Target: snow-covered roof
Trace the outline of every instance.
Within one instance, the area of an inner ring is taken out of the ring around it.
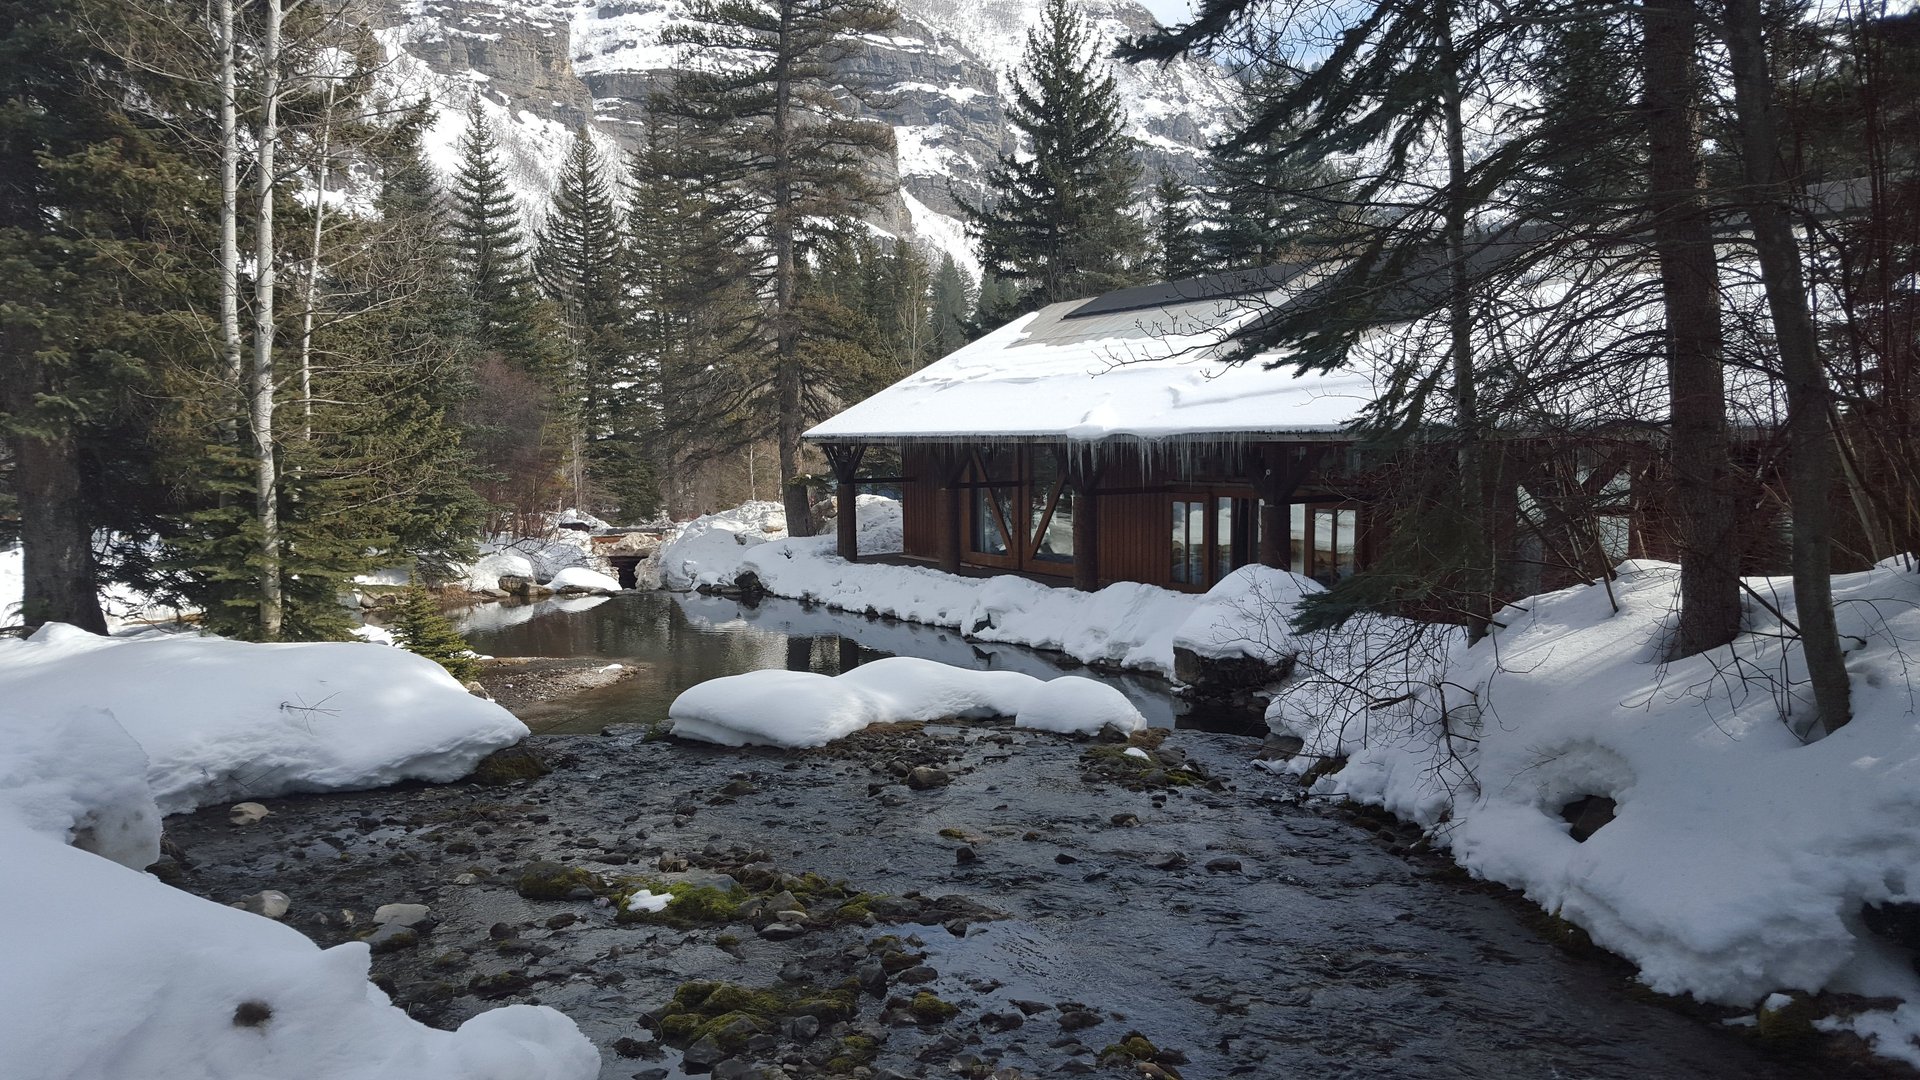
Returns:
[[[1180,283],[1055,304],[1002,327],[838,414],[805,434],[811,440],[1016,438],[1173,440],[1218,437],[1323,437],[1340,431],[1374,395],[1372,375],[1345,371],[1296,377],[1288,368],[1269,370],[1260,359],[1228,366],[1231,333],[1295,295],[1303,282],[1262,271],[1255,292],[1222,296],[1223,289]]]

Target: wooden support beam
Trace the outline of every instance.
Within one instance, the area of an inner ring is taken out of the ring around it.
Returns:
[[[857,562],[859,557],[857,515],[858,469],[866,449],[864,445],[851,446],[828,444],[824,449],[836,479],[836,499],[837,553],[849,562]]]
[[[933,460],[938,480],[935,493],[936,551],[939,567],[944,571],[957,574],[961,568],[962,490],[960,486],[969,460],[965,453],[953,447],[938,447],[933,452]]]
[[[1100,543],[1099,520],[1099,467],[1089,454],[1069,454],[1066,464],[1065,488],[1073,492],[1073,588],[1091,593],[1099,589],[1099,547]]]

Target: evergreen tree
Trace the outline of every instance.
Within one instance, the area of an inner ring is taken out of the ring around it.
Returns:
[[[1140,174],[1133,141],[1123,133],[1124,114],[1112,72],[1098,60],[1091,28],[1067,0],[1046,0],[1039,25],[1028,32],[1022,65],[1006,77],[1011,93],[1006,115],[1025,140],[1024,152],[1000,155],[987,174],[988,200],[978,207],[961,202],[969,230],[979,243],[988,276],[1016,285],[1019,299],[1005,310],[983,289],[983,306],[994,320],[1064,300],[1102,293],[1137,281],[1145,254],[1145,228],[1131,211]]]
[[[457,262],[472,314],[473,332],[483,347],[500,351],[532,370],[538,370],[529,302],[534,285],[519,208],[499,160],[497,142],[483,106],[477,98],[467,107],[467,127],[459,145],[460,163],[454,177],[451,203]]]
[[[1155,189],[1151,206],[1153,265],[1156,274],[1164,281],[1173,281],[1195,276],[1204,272],[1206,267],[1191,205],[1195,192],[1171,172],[1163,172]]]
[[[416,585],[404,590],[393,620],[392,631],[396,640],[403,648],[437,663],[463,684],[476,680],[482,669],[470,646],[454,626],[441,612],[433,594],[426,589]]]
[[[1257,139],[1246,139],[1238,134],[1210,147],[1207,162],[1206,260],[1218,270],[1268,267],[1303,254],[1310,241],[1336,231],[1337,208],[1343,195],[1338,172],[1325,160],[1301,153],[1292,143],[1298,129],[1286,124]],[[1281,65],[1256,62],[1236,85],[1235,124],[1242,131],[1253,124],[1276,97],[1292,85],[1293,79]]]
[[[637,382],[631,346],[631,319],[624,278],[628,268],[624,232],[603,162],[585,128],[578,132],[559,175],[551,210],[538,237],[534,263],[540,286],[558,312],[570,353],[566,369],[567,397],[574,410],[574,502],[639,520],[651,514],[658,503],[657,486],[642,442],[650,426],[636,399]]]
[[[189,115],[205,105],[189,90],[150,77],[100,45],[130,32],[134,12],[90,0],[0,4],[0,282],[0,457],[7,458],[16,520],[0,527],[24,543],[24,622],[63,621],[104,633],[93,537],[100,528],[150,533],[166,489],[153,475],[160,369],[192,354],[205,327],[187,307],[202,299],[208,282],[191,252],[210,196],[204,179],[180,153],[163,124],[127,111],[136,100],[173,115]]]
[[[943,254],[931,288],[931,325],[930,358],[940,358],[956,350],[972,339],[970,328],[975,298],[969,282],[950,254]]]
[[[689,21],[667,30],[663,40],[684,46],[697,67],[678,76],[659,107],[695,140],[681,155],[682,174],[732,188],[742,196],[735,251],[758,251],[757,275],[766,301],[764,375],[743,380],[765,396],[777,445],[788,528],[796,536],[814,532],[809,494],[800,470],[803,433],[811,421],[831,412],[841,399],[840,350],[810,348],[799,283],[808,246],[873,205],[881,194],[871,177],[870,161],[890,149],[893,134],[887,126],[854,116],[848,94],[861,92],[843,61],[864,47],[864,36],[890,28],[898,16],[882,0],[696,0],[688,7]]]

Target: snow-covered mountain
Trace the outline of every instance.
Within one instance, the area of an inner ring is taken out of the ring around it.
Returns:
[[[374,17],[392,62],[387,77],[395,90],[409,97],[431,96],[439,113],[428,147],[436,163],[451,170],[467,104],[477,93],[496,119],[511,171],[536,215],[571,131],[587,119],[607,150],[636,138],[647,90],[673,72],[681,57],[659,41],[661,29],[685,19],[685,0],[373,0]],[[953,193],[978,199],[982,175],[997,153],[1014,145],[1000,102],[1003,74],[1018,63],[1028,28],[1038,21],[1041,0],[899,0],[901,23],[890,34],[871,37],[849,66],[882,95],[868,111],[894,127],[898,148],[894,162],[875,164],[900,193],[875,226],[897,235],[917,235],[975,267],[958,222]],[[1190,174],[1206,142],[1220,133],[1232,100],[1227,76],[1203,62],[1182,62],[1167,66],[1117,67],[1116,75],[1133,132],[1147,152],[1150,178],[1160,165]],[[1154,26],[1154,17],[1135,0],[1077,0],[1104,42]]]

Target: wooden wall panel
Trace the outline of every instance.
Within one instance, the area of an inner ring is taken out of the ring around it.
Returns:
[[[937,559],[939,552],[938,515],[939,491],[931,453],[927,449],[910,447],[902,454],[903,474],[911,479],[903,483],[903,547],[906,555]]]

